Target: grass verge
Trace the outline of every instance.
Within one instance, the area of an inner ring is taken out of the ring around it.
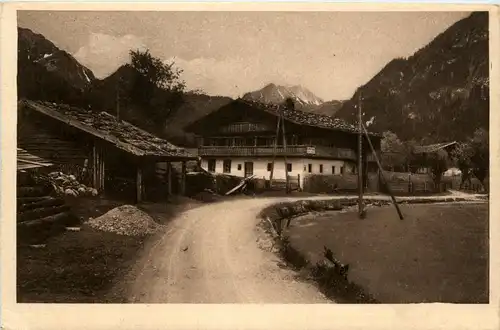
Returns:
[[[405,220],[400,221],[392,207],[368,208],[368,217],[363,220],[358,219],[356,212],[339,212],[317,207],[306,207],[307,212],[301,212],[304,201],[270,207],[263,211],[262,216],[267,218],[268,230],[273,233],[283,259],[296,268],[306,270],[309,277],[314,279],[323,293],[338,303],[401,303],[436,302],[461,303],[488,303],[488,249],[488,207],[487,203],[469,204],[401,205]],[[323,246],[331,247],[337,259],[350,264],[349,282],[334,271],[321,265]]]

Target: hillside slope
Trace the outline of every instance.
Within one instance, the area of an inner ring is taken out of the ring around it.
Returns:
[[[82,65],[71,55],[65,51],[61,50],[43,36],[35,33],[31,30],[19,27],[18,30],[18,92],[20,97],[57,101],[69,100],[73,103],[81,104],[85,93],[85,90],[91,86],[96,79],[92,71]]]
[[[478,12],[456,23],[408,59],[396,59],[387,64],[379,73],[363,86],[358,89],[351,100],[347,101],[337,113],[338,117],[351,121],[356,121],[356,104],[361,93],[361,105],[367,121],[374,116],[373,130],[381,131],[391,130],[403,139],[414,139],[429,143],[447,140],[461,140],[471,135],[477,127],[488,128],[489,114],[489,83],[488,24],[488,13]]]

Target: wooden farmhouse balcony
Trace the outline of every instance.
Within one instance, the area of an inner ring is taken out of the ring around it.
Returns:
[[[277,146],[275,151],[277,156],[284,156],[321,157],[338,159],[353,160],[357,160],[356,152],[350,149],[319,146],[305,146],[288,146],[285,148],[282,146]],[[272,156],[274,151],[274,146],[201,146],[198,150],[199,156],[212,157],[220,157],[241,156],[245,157],[258,156]],[[370,154],[368,157],[368,161],[374,161],[374,157]]]

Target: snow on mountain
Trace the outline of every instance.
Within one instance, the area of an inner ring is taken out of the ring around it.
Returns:
[[[245,99],[264,103],[281,104],[288,98],[292,98],[298,107],[308,107],[321,105],[324,101],[302,86],[282,86],[271,83],[259,90],[245,94],[242,99]]]

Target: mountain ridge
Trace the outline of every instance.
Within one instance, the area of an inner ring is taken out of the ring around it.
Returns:
[[[392,131],[404,140],[414,139],[423,143],[441,142],[447,140],[462,140],[473,133],[476,128],[489,126],[489,76],[488,37],[488,12],[476,12],[454,24],[434,38],[431,42],[417,51],[411,57],[394,59],[366,83],[358,88],[351,99],[345,102],[337,114],[340,118],[353,122],[357,120],[357,108],[358,99],[367,118],[375,117],[372,129],[379,131]]]
[[[364,85],[359,87],[350,100],[340,100],[325,101],[299,85],[279,86],[271,82],[259,90],[246,93],[242,98],[267,103],[283,103],[287,97],[292,97],[297,110],[333,116],[352,122],[356,121],[358,96],[362,95],[361,103],[367,119],[373,117],[375,122],[370,128],[380,132],[391,130],[404,140],[414,139],[424,142],[440,142],[444,140],[462,140],[478,127],[487,127],[489,118],[488,23],[487,14],[476,13],[454,24],[408,58],[397,58],[390,61]],[[185,126],[230,102],[233,98],[222,96],[211,96],[196,92],[185,92],[180,103],[172,107],[167,102],[171,96],[167,91],[154,89],[151,94],[157,101],[156,106],[164,104],[168,115],[163,127],[158,130],[156,121],[149,112],[150,106],[139,106],[127,98],[127,94],[138,89],[133,85],[137,79],[137,72],[127,64],[122,66],[106,78],[97,79],[91,70],[82,65],[70,54],[58,48],[48,39],[28,29],[18,28],[18,92],[20,97],[72,104],[76,106],[88,107],[115,113],[119,105],[121,116],[138,126],[180,144],[194,146],[194,138],[183,131]],[[117,92],[121,102],[117,103]]]

